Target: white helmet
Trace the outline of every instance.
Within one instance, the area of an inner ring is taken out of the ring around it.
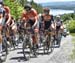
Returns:
[[[60,18],[60,15],[55,16],[58,18]]]

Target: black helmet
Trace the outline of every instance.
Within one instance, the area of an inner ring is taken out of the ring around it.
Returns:
[[[3,1],[0,1],[0,4],[3,5],[4,4]]]
[[[32,6],[30,4],[26,4],[24,7],[24,9],[27,9],[31,10]]]

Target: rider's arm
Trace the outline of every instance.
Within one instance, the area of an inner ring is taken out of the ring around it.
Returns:
[[[9,25],[11,18],[10,10],[9,7],[7,7],[8,11],[8,19],[6,23],[7,24]]]
[[[23,23],[25,28],[26,27],[27,23],[25,11],[23,10],[21,17],[22,25]]]
[[[11,28],[15,23],[14,20],[12,20]]]
[[[61,25],[63,25],[63,20],[61,20]]]
[[[21,16],[21,21],[26,21],[26,15],[24,9]]]
[[[52,28],[54,28],[55,30],[56,26],[53,15],[51,15],[51,20]]]
[[[35,22],[33,26],[34,28],[37,24],[38,20],[38,15],[36,10],[34,10],[34,16]]]
[[[52,14],[51,16],[51,22],[53,23],[54,22],[54,18]]]
[[[61,21],[61,27],[60,28],[62,29],[62,33],[64,29],[64,24],[62,20]]]
[[[52,25],[54,25],[54,19],[52,14],[51,16],[51,20],[50,20]]]
[[[7,24],[9,25],[10,19],[11,21],[11,17],[10,12],[8,15],[9,17],[6,23]]]
[[[3,7],[3,17],[5,17],[5,9]]]
[[[33,26],[34,28],[37,24],[38,20],[36,20]]]

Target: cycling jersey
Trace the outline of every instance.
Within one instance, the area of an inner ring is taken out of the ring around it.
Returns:
[[[25,18],[24,20],[26,21],[30,21],[29,22],[31,25],[32,26],[35,22],[37,19],[38,14],[37,13],[35,9],[31,9],[30,12],[23,11],[22,15],[22,19]]]
[[[56,21],[56,26],[61,26],[62,25],[62,21],[60,20],[61,21]]]
[[[52,22],[53,20],[54,22],[53,17],[52,15],[46,15],[44,14],[41,16],[42,20],[43,22],[44,20],[44,29],[47,29],[51,26]]]
[[[56,21],[56,30],[60,30],[60,28],[62,25],[62,20],[58,21]]]
[[[0,14],[3,14],[3,8],[0,8]]]
[[[0,25],[1,23],[2,20],[1,20],[3,17],[3,10],[4,9],[0,8]]]
[[[5,20],[4,19],[4,8],[0,7],[0,25],[4,25]]]

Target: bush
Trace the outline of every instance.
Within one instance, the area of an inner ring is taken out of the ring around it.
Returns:
[[[68,28],[71,33],[75,33],[75,20],[71,20],[69,23]]]
[[[72,19],[71,14],[65,14],[60,17],[62,18],[64,22],[67,20],[71,20]]]

